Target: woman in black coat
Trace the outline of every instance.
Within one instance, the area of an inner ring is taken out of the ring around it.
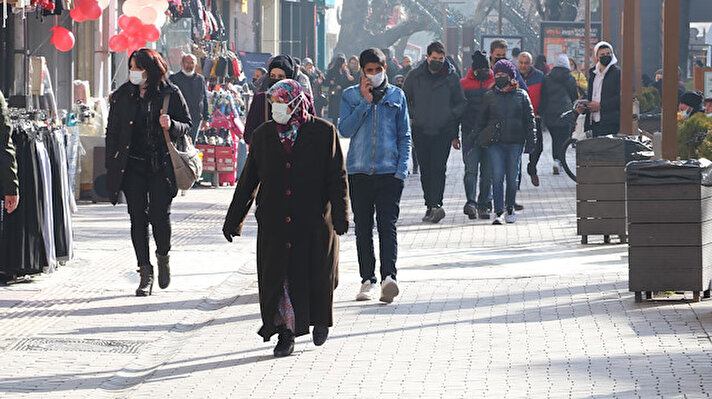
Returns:
[[[337,56],[333,61],[331,66],[327,72],[326,79],[329,88],[328,107],[328,116],[332,122],[336,124],[340,115],[340,106],[342,94],[345,89],[355,84],[358,84],[358,81],[354,81],[348,70],[346,59],[344,56]]]
[[[133,52],[129,59],[130,80],[118,88],[110,97],[110,109],[106,134],[106,153],[107,187],[110,200],[115,205],[118,201],[119,191],[123,191],[127,202],[131,223],[131,238],[136,255],[141,279],[135,296],[151,295],[153,282],[153,267],[150,262],[148,227],[150,222],[156,244],[160,288],[166,288],[170,282],[169,255],[171,244],[170,205],[178,190],[163,131],[167,129],[173,142],[189,132],[192,123],[187,105],[179,89],[165,78],[168,66],[161,56],[154,50],[143,48]],[[169,99],[167,112],[162,112],[165,97]]]
[[[562,118],[561,115],[566,112],[572,110],[573,104],[577,99],[578,95],[577,86],[575,79],[571,74],[569,58],[564,54],[559,54],[552,70],[544,79],[541,91],[541,96],[539,112],[552,137],[552,152],[553,158],[556,164],[557,171],[560,167],[560,155],[563,144],[572,133],[574,124],[573,114],[567,114],[570,116]]]
[[[241,175],[223,227],[223,233],[228,241],[240,235],[245,219],[256,195],[258,205],[255,214],[258,225],[257,250],[257,265],[260,306],[263,326],[258,332],[266,342],[277,332],[280,337],[273,353],[279,357],[291,354],[294,347],[294,337],[307,334],[312,325],[314,345],[322,345],[327,338],[328,328],[332,325],[333,291],[337,284],[338,272],[338,236],[343,234],[348,230],[347,177],[338,136],[334,124],[307,114],[307,100],[295,80],[283,80],[272,87],[269,93],[273,106],[273,120],[261,125],[255,132],[245,168]]]

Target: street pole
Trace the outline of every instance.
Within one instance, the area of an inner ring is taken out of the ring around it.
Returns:
[[[635,50],[635,76],[634,80],[635,84],[635,93],[639,95],[642,93],[642,35],[641,4],[642,0],[634,0],[635,4],[635,38],[634,42]]]
[[[448,47],[447,44],[447,38],[448,34],[447,29],[447,3],[443,2],[442,4],[441,2],[442,12],[442,27],[443,33],[442,37],[443,45],[447,52]]]
[[[503,0],[499,0],[498,17],[498,34],[501,35],[502,35],[502,28],[503,20],[502,16],[503,4]]]
[[[635,45],[635,0],[624,0],[624,5],[622,27],[623,45],[622,54],[621,95],[620,133],[629,135],[633,133],[633,96]]]
[[[584,53],[585,57],[584,64],[584,70],[587,75],[590,68],[591,48],[590,44],[591,40],[591,0],[586,0],[585,7],[585,38]]]
[[[667,93],[662,99],[662,111],[663,159],[676,160],[678,156],[677,139],[677,96],[669,93],[677,93],[679,48],[680,6],[680,0],[664,0],[663,8],[663,93]]]
[[[602,23],[601,30],[602,28],[601,37],[603,41],[611,42],[611,0],[601,0],[599,6],[601,9],[601,19]]]

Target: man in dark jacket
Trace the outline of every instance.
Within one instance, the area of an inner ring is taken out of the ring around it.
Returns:
[[[8,213],[12,213],[16,209],[19,202],[19,186],[17,174],[17,164],[15,156],[15,149],[12,142],[11,135],[12,127],[7,106],[5,100],[4,95],[0,91],[0,194],[4,196],[5,206]]]
[[[463,141],[462,146],[463,159],[465,166],[464,184],[467,202],[462,210],[471,219],[489,219],[489,211],[491,200],[491,170],[486,150],[475,143],[472,133],[477,123],[484,95],[494,84],[494,74],[490,68],[485,54],[479,50],[472,54],[472,65],[465,78],[460,80],[467,100],[467,108],[461,120],[461,128]],[[478,169],[480,174],[479,187],[479,196],[477,196],[478,180]]]
[[[456,149],[460,149],[459,134],[459,124],[466,107],[464,93],[454,66],[446,60],[444,45],[439,42],[433,42],[427,48],[427,60],[409,74],[404,84],[404,91],[406,95],[416,153],[421,170],[421,181],[427,211],[422,220],[425,222],[436,223],[444,218],[445,212],[442,207],[446,175],[446,166],[451,144]]]
[[[398,74],[403,76],[405,78],[408,74],[413,68],[412,64],[412,60],[410,56],[403,56],[401,64],[402,66],[398,72]]]
[[[545,78],[542,86],[539,112],[552,137],[552,153],[555,164],[553,168],[554,174],[559,174],[560,164],[560,155],[563,144],[573,130],[574,121],[572,113],[567,117],[561,118],[562,114],[571,110],[578,96],[578,91],[575,78],[571,75],[569,59],[565,54],[559,54],[552,70]]]
[[[179,88],[183,95],[189,108],[191,119],[193,123],[189,135],[194,142],[196,142],[199,131],[207,128],[209,116],[207,85],[204,77],[195,71],[196,57],[191,54],[185,54],[182,59],[182,70],[170,76],[170,81]]]
[[[700,91],[686,91],[680,98],[678,109],[684,119],[687,119],[695,115],[695,114],[703,112],[702,105],[704,97]]]
[[[587,108],[578,107],[579,113],[587,112],[586,130],[591,130],[594,137],[616,134],[620,131],[621,74],[621,69],[616,65],[617,61],[611,44],[601,40],[595,47],[594,51],[596,64],[589,72],[589,90],[587,96],[589,102]]]
[[[534,186],[539,186],[539,180],[537,172],[537,165],[540,157],[543,151],[541,125],[541,120],[539,112],[539,108],[541,89],[544,78],[544,73],[533,66],[533,58],[531,54],[525,51],[518,54],[518,69],[527,86],[529,95],[531,100],[536,118],[537,146],[530,151],[529,156],[529,162],[527,168],[528,173]]]

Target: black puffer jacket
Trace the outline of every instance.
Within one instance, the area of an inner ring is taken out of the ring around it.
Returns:
[[[127,81],[109,96],[110,107],[105,141],[106,145],[106,157],[105,164],[107,171],[107,177],[106,184],[109,198],[114,205],[118,202],[118,198],[129,157],[129,153],[132,143],[132,132],[138,109],[138,101],[139,91],[138,87]],[[170,183],[172,197],[178,193],[172,165],[159,119],[164,97],[170,96],[167,114],[171,117],[172,123],[169,132],[171,140],[175,143],[177,139],[189,132],[192,122],[186,102],[180,90],[174,84],[164,81],[158,94],[151,102],[152,109],[150,118],[152,122],[150,138],[155,146],[157,161],[160,171]]]
[[[465,95],[454,65],[446,59],[445,64],[439,73],[432,75],[428,69],[428,63],[424,62],[409,73],[404,83],[403,89],[406,95],[410,119],[413,129],[430,136],[442,134],[448,135],[452,140],[459,136],[459,124],[462,116],[467,106]]]
[[[600,103],[601,109],[600,129],[612,133],[617,133],[620,129],[621,86],[621,69],[616,65],[612,65],[604,77],[601,94],[601,99]],[[594,72],[595,66],[589,70],[589,87],[587,95],[588,101],[592,100],[594,82],[596,75]],[[591,129],[592,122],[591,113],[587,113],[586,124],[586,130]]]
[[[531,101],[526,91],[517,89],[505,92],[495,88],[485,93],[477,125],[473,133],[475,138],[469,141],[475,142],[479,132],[483,129],[492,121],[501,121],[501,133],[499,142],[505,144],[526,144],[527,148],[533,148],[536,143],[536,135],[535,118]]]
[[[542,117],[545,124],[550,127],[566,127],[571,126],[574,121],[573,116],[566,118],[561,118],[560,115],[573,109],[573,102],[578,98],[576,82],[568,69],[561,67],[555,67],[544,79],[541,92],[541,100],[539,108],[539,112]]]

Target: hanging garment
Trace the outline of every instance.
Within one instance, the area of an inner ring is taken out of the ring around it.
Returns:
[[[50,158],[45,144],[39,136],[36,142],[36,154],[38,161],[41,181],[43,217],[42,222],[42,234],[44,242],[46,262],[43,266],[47,267],[50,272],[56,268],[56,253],[53,206],[52,195],[52,170]]]
[[[35,130],[28,121],[14,126],[12,138],[16,149],[16,155],[18,166],[19,193],[20,199],[17,209],[11,214],[7,214],[3,207],[3,234],[0,240],[0,271],[11,277],[17,277],[40,273],[47,262],[43,237],[40,229],[43,224],[43,211],[41,179],[36,147]]]
[[[56,252],[56,257],[58,261],[69,261],[73,256],[72,248],[73,240],[70,203],[71,193],[69,185],[66,152],[64,141],[64,132],[59,129],[55,129],[47,134],[47,148],[51,162],[52,186],[52,199],[54,222],[54,229]]]

